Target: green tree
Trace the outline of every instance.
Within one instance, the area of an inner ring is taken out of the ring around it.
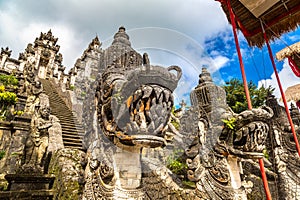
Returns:
[[[18,83],[18,80],[12,75],[2,75],[1,73],[0,78],[0,120],[5,120],[9,110],[11,107],[11,106],[15,105],[18,99],[16,94],[13,92],[6,91],[6,87],[17,87]]]
[[[235,113],[239,113],[243,111],[248,109],[248,107],[243,83],[241,80],[234,78],[229,81],[226,82],[226,85],[223,86],[226,92],[227,103],[232,109]],[[274,89],[270,86],[266,88],[262,86],[262,87],[258,88],[251,80],[248,84],[249,91],[253,109],[254,108],[256,108],[264,104],[268,95],[273,93]]]
[[[18,81],[16,77],[13,75],[8,75],[0,74],[0,84],[2,85],[11,87],[12,86],[16,86],[18,85]]]

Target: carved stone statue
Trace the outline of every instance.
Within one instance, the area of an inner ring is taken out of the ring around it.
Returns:
[[[38,105],[40,100],[39,96],[43,91],[43,87],[40,81],[39,80],[35,80],[35,81],[30,84],[29,83],[26,87],[27,89],[27,93],[28,97],[25,106],[24,112],[25,114],[30,116],[34,114],[36,105]]]
[[[44,156],[46,152],[48,146],[49,140],[48,130],[52,125],[52,124],[49,119],[50,113],[50,108],[48,107],[41,107],[38,109],[38,113],[33,116],[31,123],[31,131],[30,136],[27,140],[26,145],[25,164],[36,165],[42,166],[42,159]]]
[[[42,168],[45,159],[48,153],[58,149],[63,148],[63,143],[61,133],[61,129],[58,118],[50,114],[50,107],[49,103],[48,96],[42,93],[39,97],[39,103],[36,107],[34,115],[32,116],[31,125],[30,136],[27,138],[25,146],[25,159],[23,168],[33,168],[37,170],[43,172]]]

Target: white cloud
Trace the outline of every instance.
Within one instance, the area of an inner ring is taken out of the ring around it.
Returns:
[[[4,47],[9,46],[13,51],[13,57],[18,57],[19,52],[23,52],[27,44],[33,42],[35,37],[38,37],[41,31],[46,32],[51,28],[55,37],[59,38],[58,43],[61,47],[60,51],[64,57],[63,64],[70,68],[78,57],[84,50],[97,33],[101,41],[105,40],[113,35],[117,30],[119,26],[124,25],[128,30],[136,28],[151,27],[160,27],[174,30],[188,35],[201,44],[205,38],[222,30],[228,26],[219,2],[206,0],[202,1],[188,0],[183,2],[179,0],[170,1],[148,0],[139,1],[139,0],[128,1],[106,0],[101,1],[95,0],[80,1],[76,0],[69,0],[65,1],[53,0],[38,1],[32,0],[22,1],[13,0],[9,1],[2,1],[0,9],[0,21],[1,25],[0,30],[0,47]],[[180,42],[175,40],[164,43],[164,47],[168,49],[175,47]],[[154,42],[159,35],[155,35],[151,38],[147,37],[143,38],[145,41]]]
[[[284,91],[289,87],[294,85],[299,84],[299,78],[294,75],[287,61],[285,59],[282,70],[278,72],[278,73],[283,90]],[[270,79],[262,80],[258,82],[258,87],[264,86],[267,87],[270,85],[274,88],[275,88],[274,94],[276,98],[280,99],[281,98],[281,94],[279,88],[276,78],[275,73],[273,73]]]
[[[214,64],[210,71],[212,73],[216,72],[217,71],[226,65],[230,60],[229,58],[222,56],[218,56],[214,58],[213,57],[213,62]]]
[[[59,38],[57,44],[60,45],[60,51],[63,56],[63,64],[69,69],[73,66],[76,60],[87,47],[90,42],[97,34],[100,40],[104,43],[103,48],[107,47],[110,43],[112,37],[117,30],[119,26],[125,26],[133,47],[137,49],[140,53],[148,52],[150,60],[153,64],[159,64],[164,66],[175,65],[182,67],[184,75],[175,93],[178,103],[183,98],[187,100],[187,94],[197,85],[202,66],[206,65],[211,73],[221,80],[218,70],[228,63],[228,58],[222,56],[217,52],[213,59],[207,55],[203,46],[205,39],[225,30],[223,37],[224,40],[231,40],[229,32],[229,25],[222,10],[219,2],[208,0],[203,1],[193,0],[180,1],[180,0],[167,1],[153,0],[135,0],[129,1],[107,0],[89,0],[85,1],[75,0],[45,0],[41,1],[31,0],[22,1],[12,0],[10,1],[0,1],[0,47],[4,47],[8,46],[13,52],[12,57],[17,58],[19,53],[23,52],[28,43],[33,43],[36,37],[39,37],[40,32],[47,32],[50,28],[54,36]]]

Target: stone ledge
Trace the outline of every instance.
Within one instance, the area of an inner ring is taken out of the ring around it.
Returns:
[[[44,200],[48,200],[53,199],[54,193],[54,191],[52,190],[31,190],[29,191],[1,191],[0,194],[0,199],[3,200],[13,200],[17,199],[21,200],[23,199],[25,200],[29,199]]]

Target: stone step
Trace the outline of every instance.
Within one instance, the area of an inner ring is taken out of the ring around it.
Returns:
[[[64,125],[60,125],[65,129],[63,130],[76,131],[77,132],[81,130],[81,131],[84,130],[76,127],[75,128],[75,124],[71,125],[73,124],[68,124]]]
[[[70,138],[74,139],[74,138],[78,139],[82,139],[83,137],[83,135],[76,134],[70,135],[72,134],[64,134],[63,137],[66,138]]]
[[[72,116],[65,115],[65,116],[60,115],[57,113],[51,113],[54,115],[59,115],[58,118],[62,120],[74,121],[74,119],[72,118],[74,118],[73,114]]]
[[[53,111],[58,112],[63,114],[63,113],[67,114],[72,113],[67,106],[61,106],[52,102],[52,103],[49,104],[52,105],[50,104],[57,106],[55,107],[57,108],[53,109]],[[68,111],[66,112],[68,113],[63,112],[64,111]],[[62,110],[59,109],[63,109],[64,110],[62,111]]]
[[[83,149],[83,148],[81,143],[66,141],[64,141],[64,146],[67,147],[77,147],[79,149]]]
[[[83,135],[83,133],[71,131],[63,131],[62,134],[63,136],[67,135],[65,136],[72,136],[75,135],[73,136],[79,135],[77,136]]]
[[[79,144],[78,140],[80,138],[69,138],[63,137],[64,144],[66,142],[70,142],[78,144],[82,145],[81,144],[81,141]]]
[[[84,133],[84,130],[79,128],[71,128],[62,126],[63,129],[64,127],[64,132],[72,132],[70,133],[74,132],[79,133]]]
[[[70,130],[65,130],[64,129],[63,134],[71,136],[74,135],[83,135],[83,133],[81,132]]]
[[[81,140],[83,138],[84,134],[85,133],[72,132],[64,131],[63,130],[62,135],[64,138],[67,137],[77,138]]]
[[[87,150],[85,149],[81,146],[70,146],[69,148],[77,149],[83,151]]]
[[[61,126],[68,127],[73,127],[77,129],[78,130],[84,130],[84,127],[82,125],[78,124],[75,123],[71,121],[69,121],[65,120],[67,121],[61,120],[60,121]]]
[[[59,119],[62,125],[63,124],[68,124],[66,125],[71,124],[73,127],[75,124],[75,123],[73,119],[65,117],[60,117]]]

